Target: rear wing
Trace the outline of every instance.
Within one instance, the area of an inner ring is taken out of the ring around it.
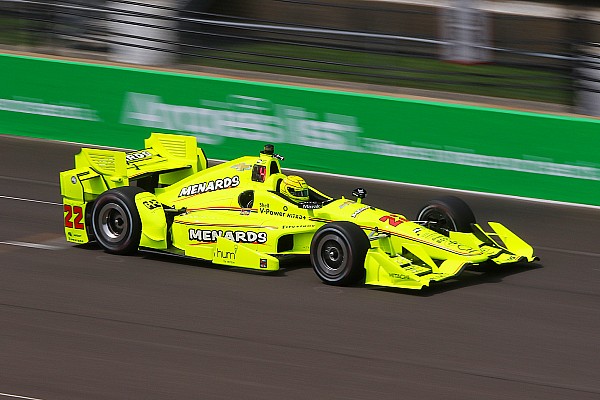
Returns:
[[[202,149],[197,147],[196,138],[192,136],[152,133],[150,137],[145,140],[145,149],[137,151],[129,152],[88,148],[83,148],[79,154],[75,155],[75,168],[60,173],[61,193],[64,199],[83,203],[94,200],[98,195],[109,189],[129,185],[131,181],[137,181],[137,185],[151,192],[160,185],[170,185],[208,167],[206,157]]]

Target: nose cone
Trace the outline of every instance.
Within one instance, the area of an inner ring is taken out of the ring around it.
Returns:
[[[474,263],[485,262],[489,258],[480,249],[472,247],[466,244],[414,223],[408,223],[401,227],[407,234],[409,229],[412,236],[413,240],[424,245],[428,246],[428,251],[433,258],[443,259],[460,258],[465,262]]]

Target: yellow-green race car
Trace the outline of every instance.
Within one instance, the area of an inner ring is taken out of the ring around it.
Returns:
[[[400,214],[378,209],[362,202],[367,193],[361,187],[353,191],[353,199],[335,199],[310,186],[299,176],[283,174],[280,163],[284,158],[274,153],[273,145],[268,145],[256,156],[247,156],[210,167],[202,149],[198,148],[195,137],[154,133],[145,141],[145,150],[130,152],[85,148],[75,156],[75,168],[60,173],[61,194],[63,198],[65,235],[68,241],[80,244],[95,240],[107,253],[130,254],[141,248],[211,261],[215,264],[268,271],[279,270],[281,258],[290,255],[309,255],[313,270],[324,283],[335,285],[349,285],[361,282],[371,285],[416,289],[459,275],[468,266],[536,261],[532,247],[498,222],[488,222],[493,232],[486,232],[477,224],[470,208],[459,198],[448,196],[427,203],[412,222]]]

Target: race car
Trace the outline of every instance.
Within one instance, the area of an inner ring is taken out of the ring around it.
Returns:
[[[95,241],[108,253],[131,254],[143,249],[207,260],[219,265],[269,271],[278,271],[282,259],[290,255],[307,255],[317,276],[325,283],[333,285],[350,285],[360,283],[397,288],[420,289],[434,282],[456,277],[468,266],[533,262],[537,259],[531,246],[500,223],[488,222],[491,232],[487,232],[477,223],[469,206],[458,198],[448,196],[428,202],[412,221],[400,214],[379,209],[364,203],[366,191],[360,187],[353,191],[353,198],[333,198],[310,186],[300,176],[283,174],[280,164],[285,158],[275,153],[273,145],[266,145],[256,156],[246,156],[209,167],[204,153],[192,136],[153,133],[145,142],[145,149],[131,152],[84,148],[75,157],[75,168],[59,173],[64,207],[64,224],[66,240],[80,244]]]

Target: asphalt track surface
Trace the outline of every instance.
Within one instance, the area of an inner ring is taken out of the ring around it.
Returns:
[[[600,210],[472,194],[461,195],[470,203],[480,221],[500,220],[532,244],[543,261],[533,266],[517,266],[486,272],[467,271],[457,280],[444,282],[423,291],[394,290],[362,286],[338,288],[321,284],[305,259],[289,263],[276,275],[217,268],[207,263],[142,254],[129,257],[108,255],[94,245],[74,246],[62,239],[62,209],[60,203],[58,171],[71,168],[79,146],[0,136],[0,398],[67,399],[588,399],[600,399]],[[359,185],[368,188],[368,203],[413,217],[424,201],[447,192],[435,189],[308,175],[309,183],[339,197]]]

